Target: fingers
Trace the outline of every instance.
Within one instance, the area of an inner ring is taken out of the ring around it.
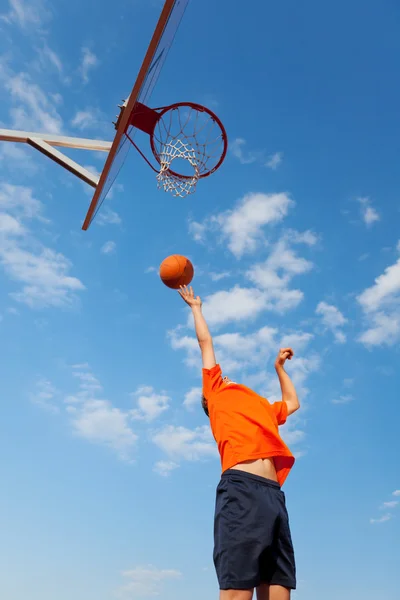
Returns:
[[[287,359],[291,360],[294,355],[294,351],[289,347],[285,348],[281,348],[279,352],[279,353],[285,360]]]

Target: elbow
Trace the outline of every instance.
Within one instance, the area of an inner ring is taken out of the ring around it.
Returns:
[[[211,335],[207,335],[203,337],[198,336],[198,342],[201,349],[208,346],[212,343],[212,339]]]
[[[288,414],[289,415],[293,414],[294,413],[299,410],[300,406],[299,400],[296,398],[291,400],[285,400],[286,404],[287,404]]]

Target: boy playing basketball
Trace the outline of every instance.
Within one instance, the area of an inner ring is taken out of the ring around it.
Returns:
[[[281,487],[294,463],[294,457],[279,435],[278,426],[285,423],[287,416],[299,409],[299,403],[294,386],[284,368],[285,361],[293,357],[292,348],[280,349],[275,365],[282,392],[282,401],[271,404],[250,389],[222,376],[221,369],[216,362],[212,339],[202,312],[201,298],[194,296],[193,289],[185,286],[179,292],[184,301],[191,307],[194,318],[196,334],[202,354],[203,370],[203,408],[210,419],[211,428],[219,450],[222,466],[222,476],[217,488],[214,528],[214,561],[220,588],[220,600],[251,600],[256,588],[258,600],[290,600],[290,590],[296,588],[295,561],[284,494]]]

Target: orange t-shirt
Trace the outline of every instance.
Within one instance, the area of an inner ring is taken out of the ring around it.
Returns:
[[[295,461],[294,457],[279,435],[278,426],[285,423],[287,416],[287,405],[284,401],[272,403],[245,386],[237,383],[224,384],[220,365],[216,365],[211,369],[203,369],[203,394],[207,401],[211,428],[219,450],[223,472],[239,463],[249,460],[261,458],[273,458],[279,484],[282,485],[287,477]]]

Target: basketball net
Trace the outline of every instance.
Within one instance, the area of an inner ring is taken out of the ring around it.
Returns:
[[[184,197],[195,192],[196,186],[200,176],[200,172],[195,150],[186,143],[177,138],[163,144],[159,155],[160,165],[160,170],[157,176],[158,188],[162,188],[176,197]],[[193,176],[183,177],[173,174],[170,169],[172,162],[176,159],[182,159],[187,160],[194,170]]]

